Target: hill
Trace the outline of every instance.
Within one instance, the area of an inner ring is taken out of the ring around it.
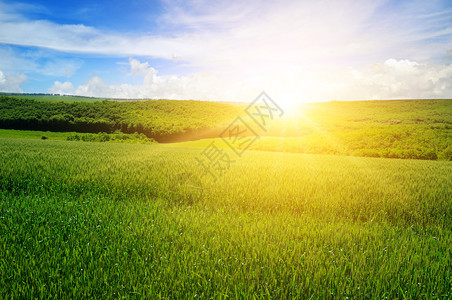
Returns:
[[[321,103],[311,103],[300,105],[285,113],[282,119],[271,120],[266,131],[254,127],[255,133],[261,137],[248,149],[282,152],[308,153],[433,160],[452,160],[452,100],[398,100],[396,101],[336,101]],[[26,99],[2,95],[0,99],[0,128],[9,129],[100,133],[101,132],[111,133],[118,130],[124,133],[141,133],[160,142],[177,142],[219,137],[222,131],[238,116],[242,116],[245,122],[252,127],[253,121],[243,113],[244,103],[225,103],[202,101],[154,100],[142,101],[110,101],[98,99],[97,101],[46,101]],[[189,143],[195,146],[202,142]]]
[[[109,133],[119,130],[125,133],[141,133],[160,142],[166,142],[191,139],[195,136],[202,136],[211,130],[223,124],[239,114],[240,110],[236,107],[226,104],[212,102],[200,101],[157,100],[120,102],[116,101],[75,102],[53,102],[24,99],[8,96],[0,96],[0,128],[8,129],[90,132],[94,133],[103,132]],[[217,135],[206,135],[212,137]]]
[[[300,106],[297,111],[271,123],[268,132],[260,134],[265,136],[252,145],[251,149],[284,152],[315,153],[362,156],[396,158],[442,160],[452,160],[452,100],[381,100],[379,101],[336,101],[321,103],[311,103]]]

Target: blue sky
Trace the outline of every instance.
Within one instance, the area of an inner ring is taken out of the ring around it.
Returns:
[[[0,1],[0,91],[56,93],[106,97],[226,100],[251,100],[263,90],[281,102],[369,99],[430,98],[452,98],[452,3],[448,1],[335,0],[301,1],[290,0],[272,1],[259,0],[239,1],[229,0],[207,1],[203,0],[123,1]]]
[[[158,1],[133,0],[127,1],[119,1],[115,0],[107,1],[89,1],[85,0],[71,1],[28,1],[17,2],[5,1],[4,4],[8,3],[6,10],[13,11],[23,14],[28,18],[34,20],[48,20],[58,24],[82,24],[86,26],[95,27],[102,30],[138,32],[154,32],[158,26],[158,19],[164,10],[164,6],[162,2]]]

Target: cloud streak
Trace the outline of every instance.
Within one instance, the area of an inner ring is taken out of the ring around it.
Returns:
[[[205,64],[220,63],[227,60],[288,61],[302,62],[313,58],[332,58],[368,54],[385,48],[390,43],[390,48],[403,49],[402,44],[437,38],[450,38],[452,33],[452,27],[440,25],[443,20],[451,16],[451,11],[441,13],[429,7],[430,14],[414,13],[421,8],[421,4],[405,5],[404,11],[379,13],[386,1],[354,1],[350,0],[332,1],[283,1],[279,2],[269,1],[196,1],[165,1],[167,10],[161,18],[162,26],[170,26],[172,31],[163,35],[134,35],[102,31],[82,24],[62,25],[43,20],[30,20],[16,12],[5,13],[0,16],[0,42],[7,44],[24,45],[48,48],[60,51],[132,56],[146,56],[170,59],[175,55],[190,63],[197,64]]]

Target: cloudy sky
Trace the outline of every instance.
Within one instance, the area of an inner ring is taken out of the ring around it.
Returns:
[[[137,98],[199,99],[231,101],[251,101],[263,90],[278,102],[371,99],[436,98],[452,98],[452,1],[382,0],[320,0],[316,1],[292,0],[267,1],[263,0],[185,0],[167,0],[157,1],[135,0],[22,1],[0,0],[0,92],[54,93],[104,97]]]

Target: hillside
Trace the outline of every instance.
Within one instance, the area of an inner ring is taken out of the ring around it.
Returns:
[[[435,159],[452,160],[452,100],[398,100],[386,101],[336,101],[321,103],[311,103],[300,106],[296,112],[290,112],[283,118],[270,123],[269,131],[260,134],[262,138],[252,145],[250,149],[282,152],[315,153],[394,158],[422,159],[437,160]]]
[[[261,137],[248,149],[283,152],[363,156],[414,159],[443,160],[452,160],[452,100],[398,100],[396,101],[336,101],[321,103],[311,103],[300,105],[289,111],[280,119],[271,120],[266,132],[254,127],[255,132]],[[238,116],[242,116],[248,125],[253,126],[253,121],[243,113],[244,104],[223,103],[202,101],[153,100],[143,101],[110,101],[98,99],[89,101],[44,101],[27,99],[2,95],[0,99],[0,128],[7,129],[54,131],[63,132],[88,132],[92,133],[120,131],[124,133],[141,133],[160,142],[178,142],[220,137],[221,132]],[[188,143],[192,146],[205,145],[206,141]]]
[[[9,129],[53,131],[102,132],[110,133],[117,130],[127,133],[142,133],[160,142],[166,142],[189,139],[204,134],[209,130],[218,127],[238,115],[239,109],[231,105],[212,102],[198,101],[157,100],[120,102],[116,101],[78,102],[53,102],[32,100],[0,95],[0,128]],[[213,137],[217,135],[209,135]]]

